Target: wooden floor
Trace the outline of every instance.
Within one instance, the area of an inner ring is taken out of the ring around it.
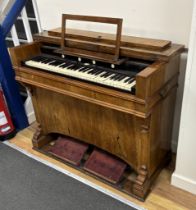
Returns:
[[[171,166],[163,170],[152,188],[152,191],[147,198],[145,202],[141,202],[131,197],[112,188],[101,182],[100,182],[93,178],[83,174],[80,172],[58,161],[44,155],[36,151],[32,150],[31,138],[32,138],[35,129],[33,125],[17,134],[15,138],[9,141],[10,143],[15,145],[20,148],[40,158],[48,161],[66,170],[69,170],[70,172],[88,180],[102,187],[104,187],[111,192],[115,193],[120,196],[121,196],[138,205],[150,210],[186,210],[196,210],[196,196],[170,185],[170,181],[173,167]]]

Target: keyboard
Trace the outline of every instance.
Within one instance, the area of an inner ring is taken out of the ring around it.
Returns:
[[[34,57],[29,60],[25,61],[24,64],[26,66],[31,67],[45,71],[51,72],[81,80],[82,80],[95,83],[101,85],[134,93],[135,91],[135,84],[136,86],[135,76],[137,72],[127,71],[119,71],[116,69],[85,63],[69,59],[63,59],[59,57],[50,57],[47,55],[41,55]]]

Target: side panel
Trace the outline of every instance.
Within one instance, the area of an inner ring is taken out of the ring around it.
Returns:
[[[152,114],[151,128],[150,139],[150,165],[149,172],[152,173],[156,170],[167,155],[169,151],[170,152],[171,148],[171,144],[172,132],[174,113],[175,104],[176,92],[177,88],[175,86],[170,92],[167,97],[160,102],[154,109],[153,113]]]

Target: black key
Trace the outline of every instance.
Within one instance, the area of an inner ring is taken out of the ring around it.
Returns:
[[[91,73],[90,71],[90,74],[95,75],[97,71],[95,68]]]
[[[71,65],[71,63],[66,63],[60,67],[65,68]]]
[[[120,74],[115,74],[117,75],[114,75],[111,79],[115,81],[118,79],[119,75]]]
[[[126,82],[128,85],[131,80],[132,82],[132,78],[128,79]]]
[[[52,65],[53,62],[54,64],[55,60],[50,60],[52,61],[47,64]]]
[[[61,67],[60,68],[65,65],[65,62],[64,62],[57,67]]]
[[[88,67],[82,72],[86,72],[90,70],[90,68]]]
[[[39,60],[39,62],[43,62],[45,60],[49,59],[53,60],[55,59],[45,57],[41,57],[43,58]]]
[[[118,81],[119,81],[123,80],[126,76],[125,75],[121,75],[118,79]]]
[[[49,65],[53,65],[51,64],[55,63],[55,60],[47,61],[49,60],[45,60],[40,63],[43,63],[45,62]]]
[[[48,65],[57,66],[63,63],[63,61],[55,61],[51,63]]]
[[[78,71],[76,70],[80,69],[80,66],[73,66],[75,67],[71,68],[73,71]]]
[[[116,75],[117,74],[114,75],[109,79],[113,80],[113,79]]]
[[[97,72],[96,75],[99,76],[104,72],[100,70],[100,72]]]
[[[65,68],[67,64],[63,64],[61,67],[61,68]]]
[[[125,83],[129,84],[131,84],[129,83],[133,81],[133,78],[129,78],[131,79],[127,79],[129,80]]]
[[[94,75],[95,71],[93,70],[88,73],[89,74]]]
[[[93,68],[92,70],[87,73],[90,74],[95,70]]]
[[[74,63],[74,66],[75,64],[74,69],[77,70],[82,67],[80,63],[78,62]]]
[[[127,83],[130,84],[134,81],[134,80],[134,78]]]
[[[97,75],[98,75],[104,71],[101,70],[96,70],[98,71],[94,74]]]
[[[101,74],[101,78],[105,73],[108,73],[103,70],[100,74]]]
[[[83,67],[78,71],[81,72],[85,72],[89,70],[89,68],[87,67]]]
[[[100,73],[101,71],[97,69],[95,69],[94,75],[96,75]]]
[[[108,72],[102,77],[107,78],[110,74],[110,72]]]
[[[47,58],[43,58],[38,61],[36,61],[41,63],[47,60]]]
[[[81,72],[85,72],[88,68],[87,67],[83,67],[78,71]]]
[[[123,82],[126,83],[131,79],[133,78],[130,77]]]
[[[115,73],[111,72],[107,74],[109,75],[106,77],[109,77],[113,74]]]
[[[74,71],[75,71],[79,69],[80,67],[80,65],[78,64],[73,64],[75,65],[70,68]]]
[[[53,58],[49,58],[45,57],[44,59],[39,61],[40,62],[41,62],[54,61],[54,59]]]
[[[93,68],[94,69],[94,73],[96,73],[98,70],[99,69]]]
[[[39,57],[35,57],[30,60],[32,61],[37,61],[41,58]]]
[[[66,69],[70,69],[74,68],[75,65],[74,64],[70,64],[70,66]]]
[[[56,66],[58,66],[62,65],[64,62],[65,61],[59,61],[59,65]]]
[[[105,75],[109,74],[107,73],[109,72],[105,72],[101,77],[105,77]]]
[[[38,62],[45,59],[46,58],[42,56],[38,56],[31,59],[33,61],[37,61]]]
[[[42,63],[46,64],[52,61],[53,59],[48,58],[46,59],[45,60],[40,63]]]
[[[120,74],[116,76],[115,79],[116,80],[117,80],[123,75]]]

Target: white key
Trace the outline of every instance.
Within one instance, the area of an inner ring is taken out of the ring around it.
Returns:
[[[126,76],[128,77],[126,77],[122,80],[121,80],[119,85],[123,87],[126,85],[125,81],[131,77]]]
[[[105,84],[105,80],[107,80],[107,78],[101,77],[103,75],[108,72],[105,71],[100,74],[96,76],[95,81],[96,81],[101,84]]]
[[[131,89],[136,83],[136,82],[133,78],[133,82],[129,84],[128,83],[128,82],[125,83],[126,80],[130,78],[131,77],[126,76],[123,80],[119,81],[115,81],[110,78],[116,74],[114,73],[106,78],[101,76],[108,72],[104,71],[97,75],[89,74],[90,71],[94,69],[92,68],[91,68],[85,72],[78,71],[84,67],[81,67],[76,70],[73,70],[69,67],[74,66],[74,64],[70,64],[70,65],[66,67],[62,67],[66,62],[63,63],[58,66],[49,65],[56,61],[54,60],[53,60],[46,64],[44,63],[31,60],[25,62],[26,65],[39,68],[44,70],[47,71],[59,73],[65,75],[83,79],[89,81],[91,81],[95,82],[109,86],[112,86],[121,89],[131,91]]]
[[[110,77],[105,78],[104,83],[104,84],[109,85],[109,86],[113,84],[113,80],[111,80],[111,76],[112,77],[117,74],[115,74],[115,73],[109,76]]]
[[[125,88],[126,90],[130,90],[131,92],[131,89],[136,83],[135,79],[132,83],[128,84]]]

